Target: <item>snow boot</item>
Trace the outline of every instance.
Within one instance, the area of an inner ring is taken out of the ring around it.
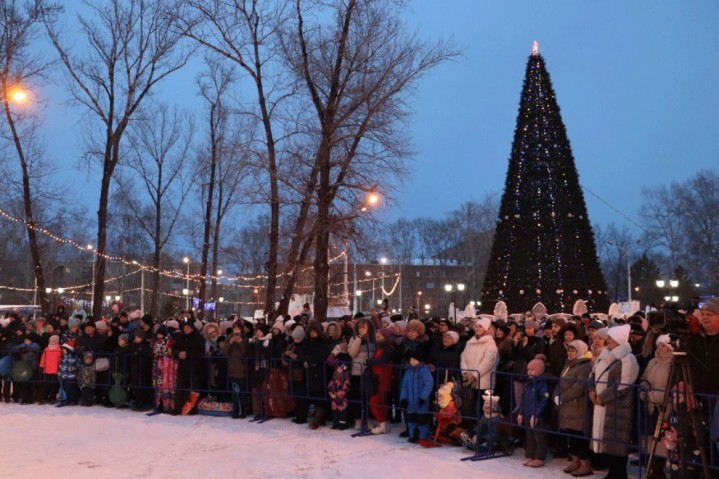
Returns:
[[[583,477],[592,475],[593,473],[592,467],[590,465],[589,459],[579,459],[579,467],[571,473],[573,477]]]
[[[570,474],[576,470],[579,469],[580,465],[579,462],[580,462],[579,458],[575,455],[574,456],[573,454],[571,463],[566,467],[563,470],[564,473]]]
[[[375,435],[378,435],[387,433],[386,424],[386,422],[380,422],[378,425],[371,429],[371,433]]]

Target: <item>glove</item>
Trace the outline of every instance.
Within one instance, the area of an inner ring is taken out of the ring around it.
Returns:
[[[408,400],[404,399],[403,399],[401,400],[400,401],[400,408],[405,409],[408,407]]]
[[[419,407],[423,407],[427,406],[428,402],[428,400],[423,398],[421,398],[418,403],[419,405]]]

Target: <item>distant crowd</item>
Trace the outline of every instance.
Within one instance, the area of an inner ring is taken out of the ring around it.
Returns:
[[[113,305],[113,317],[96,321],[78,305],[69,313],[60,307],[51,317],[28,319],[12,312],[0,321],[0,393],[4,403],[125,407],[152,415],[204,413],[260,421],[270,417],[289,418],[296,424],[309,424],[309,428],[355,429],[364,434],[386,434],[394,427],[407,441],[429,447],[438,443],[465,446],[478,455],[507,454],[521,444],[527,468],[543,467],[548,456],[569,458],[564,472],[575,477],[591,476],[597,469],[607,470],[607,479],[626,478],[629,452],[652,451],[639,461],[653,479],[681,473],[683,477],[700,477],[705,461],[714,477],[714,440],[719,438],[719,414],[713,414],[719,389],[719,376],[712,371],[719,363],[719,298],[712,298],[700,308],[681,316],[681,329],[669,331],[660,324],[649,324],[643,313],[603,321],[588,313],[574,316],[529,312],[511,317],[469,316],[456,323],[447,319],[391,316],[386,304],[370,314],[317,322],[308,304],[295,318],[279,317],[269,325],[233,316],[222,322],[199,322],[190,310],[160,321],[138,311],[125,312],[120,303]],[[680,356],[688,368],[673,368]]]

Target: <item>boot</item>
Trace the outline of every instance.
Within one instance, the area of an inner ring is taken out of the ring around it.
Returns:
[[[408,440],[409,443],[411,443],[415,444],[419,442],[420,437],[420,433],[419,429],[415,428],[412,433],[412,435]]]
[[[578,457],[579,456],[573,455],[572,458],[571,462],[567,467],[563,469],[563,472],[568,474],[572,473],[580,467],[580,461]]]
[[[386,422],[380,422],[378,425],[371,429],[371,433],[375,435],[385,434],[387,432],[386,429]]]
[[[582,477],[589,476],[593,474],[593,472],[589,459],[579,459],[579,467],[570,473],[574,477]]]

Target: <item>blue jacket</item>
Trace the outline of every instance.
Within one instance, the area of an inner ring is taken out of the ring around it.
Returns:
[[[400,394],[400,400],[408,400],[407,413],[427,412],[429,409],[429,397],[433,388],[433,377],[428,368],[425,364],[421,364],[416,367],[408,367],[405,372],[402,382]],[[421,408],[419,404],[421,398],[425,403]]]
[[[521,408],[519,412],[523,415],[527,424],[532,415],[537,419],[544,419],[547,408],[548,401],[550,396],[548,383],[546,378],[541,376],[529,377],[524,387],[523,391]]]
[[[74,380],[77,378],[78,366],[80,361],[77,355],[73,352],[63,351],[63,355],[61,359],[58,374],[58,378],[61,380]]]

